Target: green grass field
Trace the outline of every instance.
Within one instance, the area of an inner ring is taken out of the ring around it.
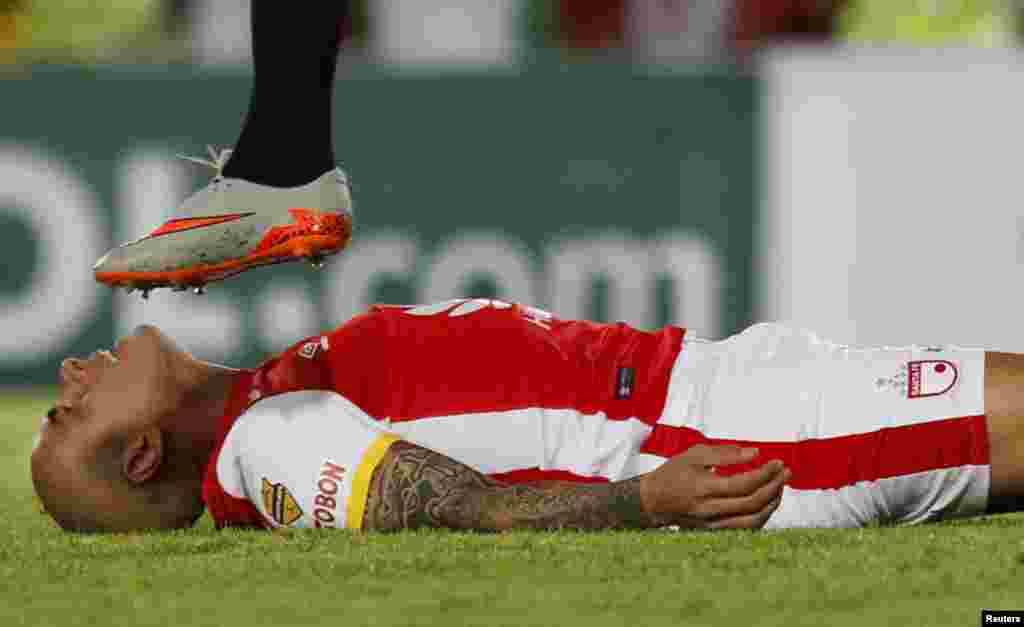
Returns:
[[[911,528],[877,528],[849,531],[822,530],[763,533],[519,533],[494,536],[437,532],[382,536],[327,532],[216,532],[206,519],[195,529],[182,533],[108,536],[76,536],[62,533],[34,508],[27,462],[35,427],[48,406],[48,390],[0,391],[0,477],[4,519],[0,531],[0,624],[12,625],[340,625],[632,625],[639,627],[658,625],[978,625],[981,608],[1024,609],[1024,516],[1004,516]]]

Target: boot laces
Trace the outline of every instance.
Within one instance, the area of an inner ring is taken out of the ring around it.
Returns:
[[[218,182],[223,180],[223,170],[233,151],[231,148],[223,148],[219,150],[212,145],[208,145],[207,149],[210,159],[177,154],[179,158],[195,163],[213,168],[215,172],[214,182]]]

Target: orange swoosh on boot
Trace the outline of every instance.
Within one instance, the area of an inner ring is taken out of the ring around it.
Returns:
[[[240,219],[254,214],[250,213],[227,214],[207,217],[195,217],[176,219],[170,220],[152,232],[148,237],[157,237],[162,235],[215,225]]]

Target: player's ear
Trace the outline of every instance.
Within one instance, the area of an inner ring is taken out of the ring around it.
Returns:
[[[152,478],[160,467],[163,455],[163,438],[160,429],[154,426],[135,434],[129,439],[122,458],[123,473],[126,478],[133,483],[142,483]]]

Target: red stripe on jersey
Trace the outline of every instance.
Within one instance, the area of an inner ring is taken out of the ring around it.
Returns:
[[[986,416],[976,415],[882,429],[874,432],[829,438],[803,440],[794,442],[764,442],[708,438],[695,429],[657,424],[640,452],[666,457],[676,456],[696,444],[729,445],[759,448],[759,458],[753,463],[717,468],[720,475],[730,475],[752,469],[771,459],[781,459],[793,473],[789,486],[795,489],[833,489],[858,483],[940,469],[968,465],[986,465],[991,462]]]
[[[517,484],[545,481],[561,481],[581,483],[605,483],[609,481],[607,477],[579,475],[565,470],[543,470],[534,466],[534,468],[520,469],[502,473],[494,473],[489,475],[490,478],[506,483]]]

